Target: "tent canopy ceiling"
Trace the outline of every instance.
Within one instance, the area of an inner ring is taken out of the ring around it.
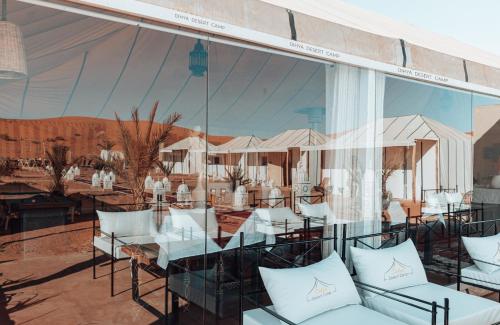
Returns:
[[[32,119],[68,116],[86,116],[113,119],[115,113],[127,118],[133,106],[137,106],[144,117],[157,99],[160,103],[158,120],[164,119],[171,112],[182,112],[183,118],[178,125],[190,128],[205,125],[206,91],[206,76],[201,78],[192,76],[189,69],[189,53],[194,47],[196,39],[126,25],[14,1],[8,1],[9,14],[8,19],[19,25],[24,34],[28,63],[29,79],[13,81],[0,80],[0,113],[2,118]],[[209,108],[211,115],[210,134],[246,135],[251,134],[268,137],[292,127],[299,128],[309,124],[307,116],[296,111],[305,107],[324,106],[325,73],[322,64],[211,42],[209,57]],[[271,117],[285,116],[278,124]]]

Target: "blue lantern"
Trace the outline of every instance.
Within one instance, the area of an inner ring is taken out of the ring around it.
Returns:
[[[205,72],[207,71],[208,59],[208,54],[204,48],[199,38],[193,49],[189,54],[189,69],[194,77],[203,77]]]

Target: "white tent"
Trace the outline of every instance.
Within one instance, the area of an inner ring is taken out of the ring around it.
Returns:
[[[327,140],[327,137],[317,131],[310,129],[299,129],[295,130],[288,130],[277,135],[263,142],[258,146],[257,150],[260,152],[287,152],[291,148],[300,148],[313,146],[325,144]]]
[[[236,137],[225,143],[218,146],[214,151],[218,153],[236,153],[253,152],[258,151],[259,146],[262,144],[263,140],[253,135],[249,136],[240,136]]]
[[[307,170],[312,183],[316,185],[320,181],[318,172],[321,160],[321,155],[319,151],[312,153],[308,151],[304,152],[301,149],[326,144],[328,137],[320,132],[310,129],[304,129],[288,130],[277,135],[261,143],[256,150],[259,152],[267,153],[268,161],[268,174],[276,183],[280,183],[284,185],[290,185],[296,179],[297,166],[300,161]]]
[[[388,181],[388,188],[398,197],[411,190],[417,199],[420,198],[420,192],[415,189],[436,189],[441,187],[448,189],[457,189],[462,192],[466,192],[472,189],[472,168],[471,164],[472,154],[471,146],[472,140],[471,136],[424,116],[418,115],[405,116],[384,118],[382,122],[383,127],[377,127],[372,123],[358,129],[350,131],[320,146],[311,146],[305,150],[339,150],[351,148],[367,149],[371,146],[386,148],[406,147],[412,154],[412,161],[407,163],[404,151],[399,153],[407,166],[407,170],[397,170]],[[413,171],[412,189],[403,189],[400,185],[405,183],[406,175],[408,169]],[[327,167],[325,173],[331,173]],[[395,150],[390,155],[398,154]],[[367,142],[370,138],[376,140]]]
[[[204,156],[208,149],[209,152],[215,150],[216,146],[199,137],[192,136],[183,139],[169,146],[160,149],[160,153],[166,154],[165,160],[172,161],[174,165],[173,169],[173,173],[191,174],[201,171],[204,161]]]
[[[219,145],[213,153],[217,153],[222,159],[218,165],[213,168],[217,168],[216,175],[220,175],[222,167],[222,174],[225,174],[225,168],[232,168],[232,166],[237,165],[241,166],[244,170],[246,179],[247,178],[255,180],[267,178],[265,166],[262,166],[259,153],[257,149],[262,144],[263,140],[258,137],[253,135],[249,136],[238,136],[223,144]]]

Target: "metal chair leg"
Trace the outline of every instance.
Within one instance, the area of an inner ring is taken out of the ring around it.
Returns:
[[[110,272],[111,280],[111,297],[115,296],[114,295],[114,264],[115,260],[114,244],[114,233],[113,231],[111,238],[111,261],[110,266],[111,264],[111,274]]]

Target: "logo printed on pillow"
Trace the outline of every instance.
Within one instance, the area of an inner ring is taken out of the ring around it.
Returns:
[[[336,287],[334,284],[330,284],[320,280],[315,277],[314,276],[315,282],[312,288],[306,296],[306,300],[309,302],[328,296],[335,292],[336,292]]]
[[[413,270],[411,267],[404,264],[400,262],[393,257],[393,262],[390,268],[385,272],[384,277],[384,281],[388,281],[409,276],[413,274]]]

